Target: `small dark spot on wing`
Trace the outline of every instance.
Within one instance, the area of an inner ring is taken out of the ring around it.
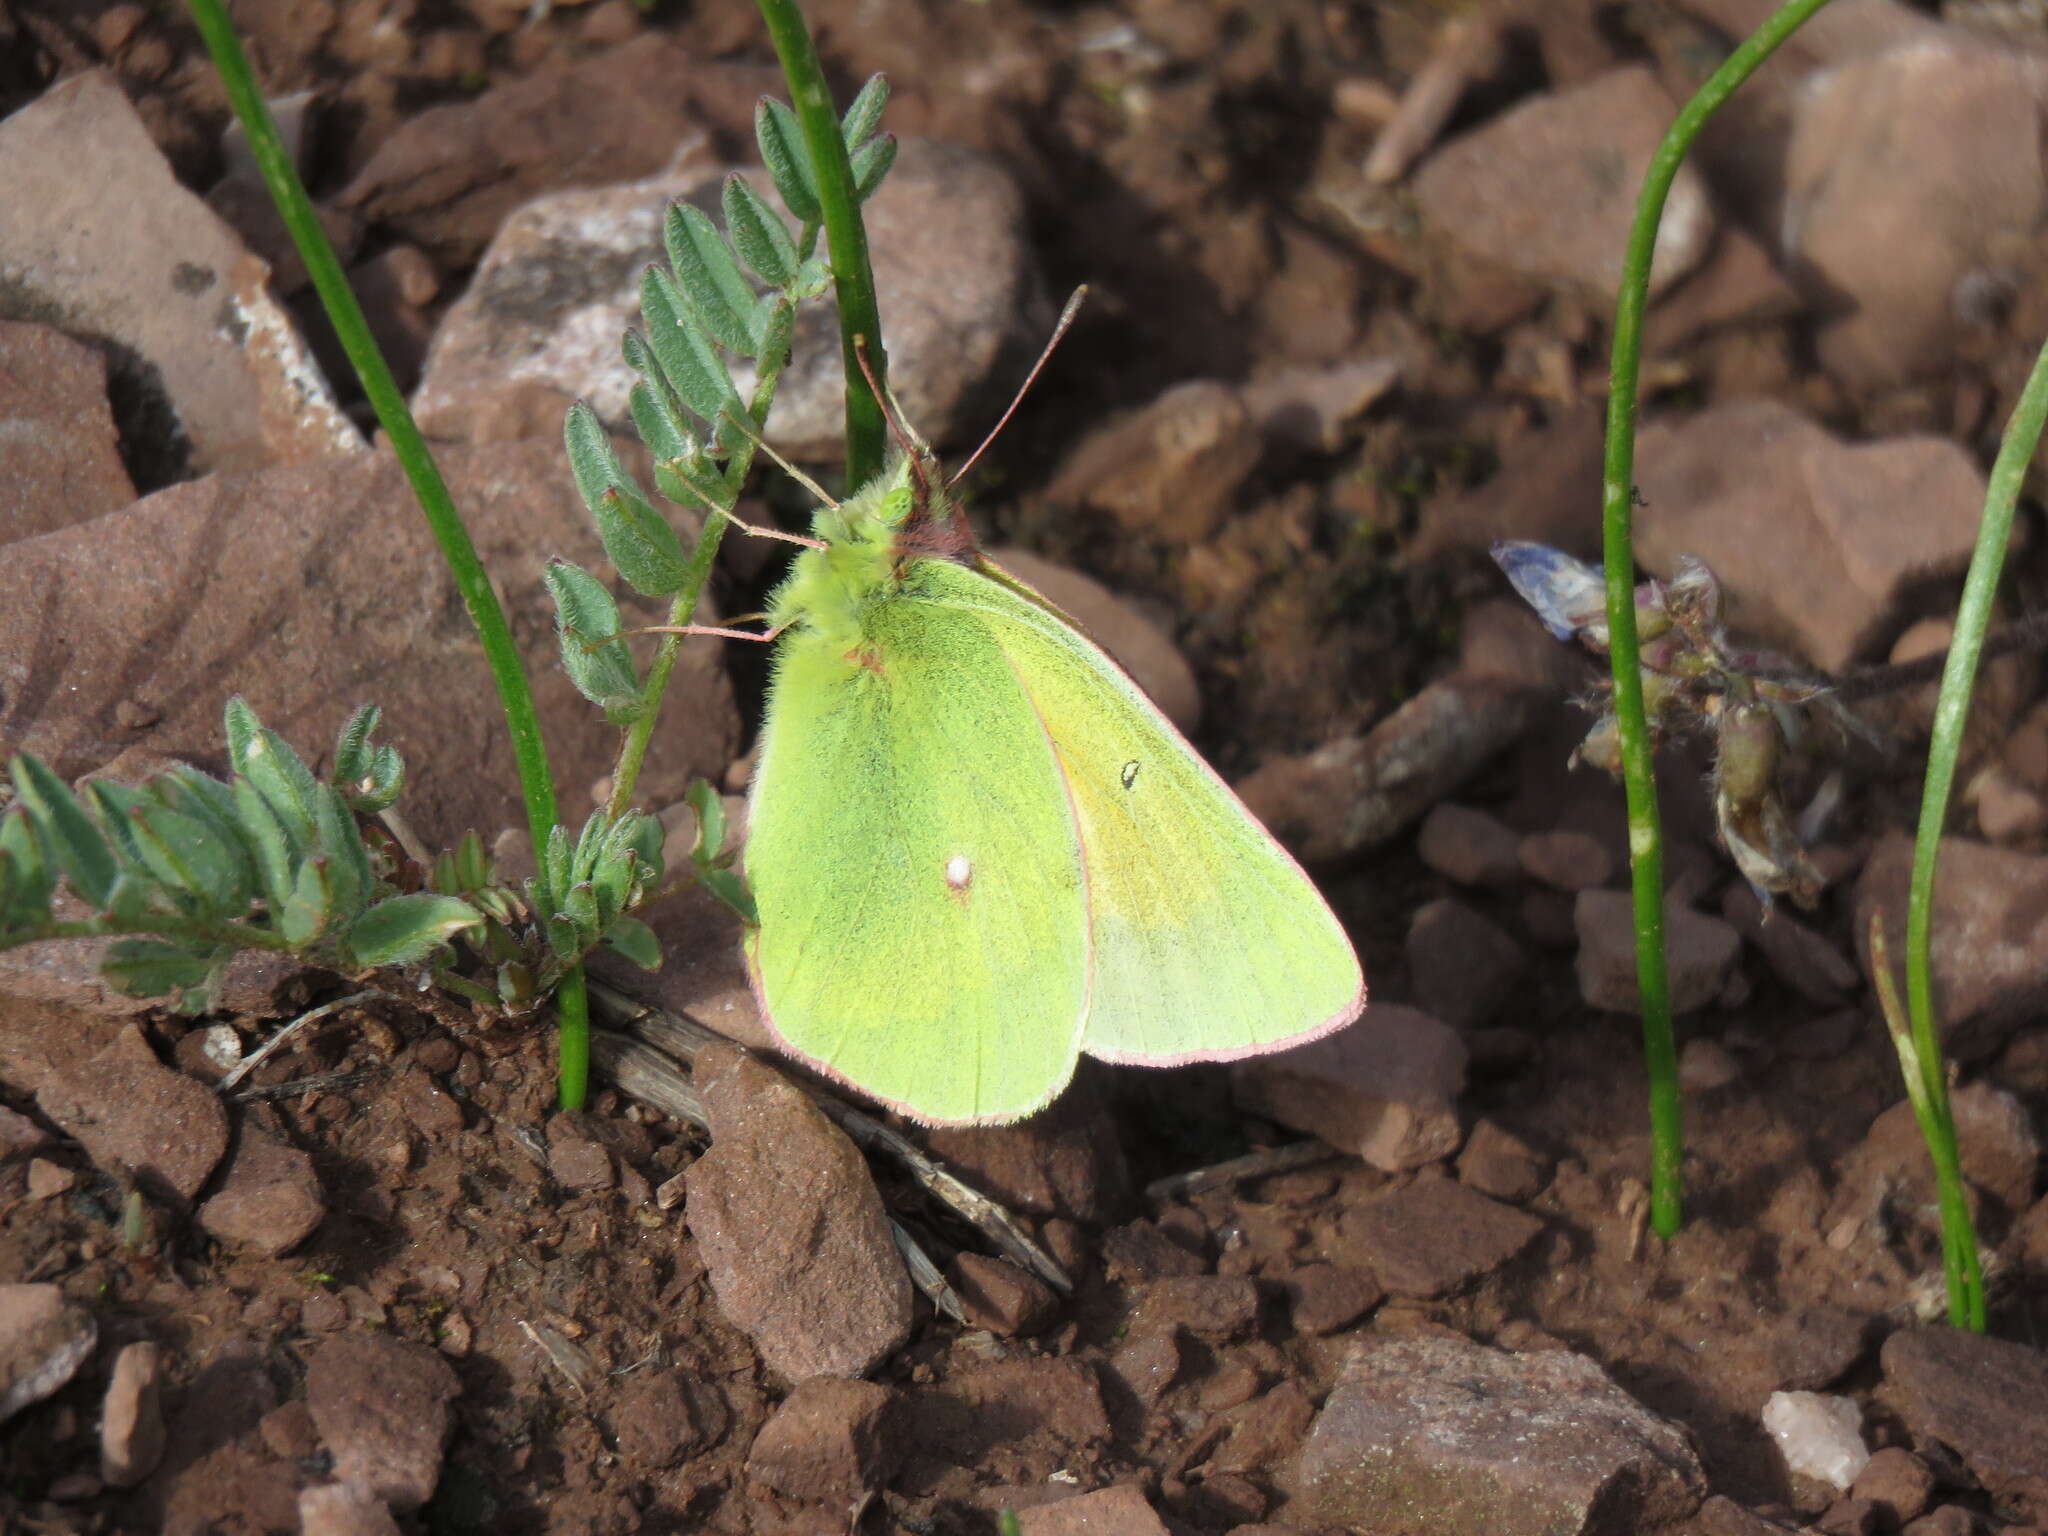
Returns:
[[[1141,765],[1139,761],[1133,760],[1125,763],[1120,774],[1120,779],[1123,787],[1128,791],[1133,787],[1138,776]]]

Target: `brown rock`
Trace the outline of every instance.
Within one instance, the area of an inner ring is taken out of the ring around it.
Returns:
[[[1145,1333],[1128,1337],[1106,1364],[1113,1385],[1120,1386],[1148,1410],[1178,1381],[1185,1362],[1179,1337],[1172,1333]]]
[[[1971,290],[2008,282],[2015,253],[2028,247],[2046,200],[2039,135],[2039,84],[2028,61],[1962,28],[1946,27],[1814,73],[1799,92],[1784,153],[1785,203],[1780,216],[1795,278],[1832,319],[1819,337],[1823,362],[1855,390],[1892,386],[1943,367],[1966,332]],[[1910,121],[1915,129],[1901,136],[1896,125]]]
[[[1441,1177],[1418,1177],[1389,1195],[1343,1212],[1332,1242],[1335,1257],[1369,1267],[1394,1295],[1417,1297],[1446,1296],[1513,1258],[1544,1229],[1540,1220]]]
[[[641,324],[639,292],[642,270],[663,257],[662,227],[669,204],[685,200],[716,214],[725,171],[700,167],[639,182],[549,193],[514,212],[499,231],[470,286],[437,327],[414,405],[424,430],[437,437],[480,442],[529,433],[505,421],[543,405],[555,425],[567,401],[582,397],[614,431],[630,431],[629,393],[638,376],[620,357],[619,335]],[[879,302],[889,314],[890,381],[910,422],[932,442],[942,444],[980,432],[992,376],[1031,314],[1035,278],[1023,234],[1021,196],[999,162],[964,145],[907,142],[883,187],[864,206]],[[800,310],[789,369],[783,373],[766,431],[768,440],[789,458],[813,462],[838,458],[843,434],[842,354],[829,304]],[[743,398],[754,388],[750,366],[736,363],[733,378]]]
[[[1272,757],[1237,785],[1240,798],[1268,828],[1310,864],[1340,860],[1392,839],[1431,807],[1456,792],[1488,760],[1519,737],[1550,697],[1549,691],[1519,678],[1463,670],[1427,686],[1362,737],[1337,740],[1303,757]]]
[[[1852,962],[1821,935],[1791,915],[1780,903],[1767,912],[1747,883],[1737,882],[1726,888],[1721,901],[1722,916],[1759,950],[1778,978],[1817,1008],[1837,1008],[1860,987],[1860,978]]]
[[[1517,852],[1519,865],[1526,875],[1553,889],[1573,893],[1603,886],[1614,876],[1614,860],[1600,840],[1587,833],[1569,830],[1555,830],[1527,835],[1520,841]]]
[[[1455,1165],[1460,1182],[1484,1195],[1505,1201],[1518,1202],[1530,1199],[1540,1191],[1548,1172],[1547,1160],[1517,1136],[1488,1119],[1477,1120]]]
[[[1238,1063],[1232,1069],[1233,1093],[1240,1107],[1318,1137],[1387,1171],[1402,1171],[1451,1154],[1462,1136],[1454,1104],[1464,1085],[1467,1051],[1455,1032],[1420,1010],[1377,1003],[1346,1029],[1303,1046]]]
[[[184,1206],[204,1185],[226,1149],[228,1119],[218,1099],[202,1085],[161,1065],[136,1025],[121,1027],[109,1046],[89,1059],[76,1063],[38,1091],[37,1102],[42,1112],[85,1146],[95,1163],[112,1172],[132,1174],[159,1198]]]
[[[911,1287],[871,1176],[853,1143],[792,1083],[749,1057],[722,1048],[699,1055],[695,1077],[712,1130],[713,1145],[687,1172],[687,1214],[722,1312],[750,1334],[769,1367],[795,1383],[816,1375],[859,1376],[906,1340],[913,1316]]]
[[[1002,1259],[962,1251],[948,1268],[948,1280],[961,1302],[970,1324],[1004,1336],[1028,1336],[1042,1331],[1058,1317],[1059,1299],[1049,1286],[1029,1272]]]
[[[88,1310],[66,1299],[55,1284],[0,1284],[0,1423],[62,1388],[90,1355],[97,1340],[97,1324]]]
[[[1570,89],[1538,95],[1454,140],[1425,161],[1413,185],[1422,221],[1469,251],[1532,278],[1574,285],[1593,298],[1610,303],[1619,286],[1622,255],[1642,179],[1677,107],[1647,68],[1629,65]],[[1651,292],[1658,292],[1696,265],[1711,239],[1713,216],[1705,185],[1688,165],[1672,186],[1659,236]]]
[[[2036,918],[2048,905],[2048,859],[1949,836],[1942,841],[1937,868],[1930,959],[1935,1007],[1946,1053],[1964,1065],[1984,1059],[1999,1049],[2018,1025],[2035,1017],[2048,990],[2048,930]],[[1856,886],[1854,925],[1863,972],[1871,973],[1867,936],[1872,913],[1881,913],[1894,958],[1903,953],[1913,842],[1909,833],[1892,832],[1881,839],[1868,858]]]
[[[1430,809],[1417,833],[1417,852],[1425,864],[1459,884],[1489,887],[1512,885],[1521,878],[1518,835],[1489,814],[1478,809],[1446,802]]]
[[[566,1190],[580,1193],[612,1189],[616,1181],[611,1156],[603,1146],[583,1134],[570,1116],[558,1116],[549,1125],[549,1173]]]
[[[1290,1313],[1296,1332],[1316,1337],[1338,1331],[1368,1313],[1382,1301],[1386,1291],[1369,1271],[1341,1264],[1310,1263],[1293,1270],[1281,1282],[1290,1304]]]
[[[908,1417],[903,1439],[912,1456],[927,1456],[958,1466],[981,1466],[996,1449],[1016,1447],[1018,1455],[1036,1449],[1070,1457],[1105,1444],[1111,1435],[1096,1379],[1087,1365],[1071,1357],[1009,1361],[977,1370],[916,1391],[907,1399]]]
[[[324,1195],[309,1155],[249,1125],[243,1126],[221,1188],[200,1207],[199,1224],[221,1243],[268,1257],[282,1256],[314,1232],[326,1215]]]
[[[1214,381],[1193,381],[1173,387],[1135,413],[1098,429],[1075,447],[1047,490],[1048,499],[1114,517],[1125,529],[1177,546],[1194,546],[1213,536],[1226,520],[1260,451],[1260,433],[1235,389]]]
[[[323,1443],[333,1458],[337,1481],[363,1483],[396,1509],[413,1510],[430,1498],[439,1477],[443,1447],[453,1426],[451,1405],[462,1389],[454,1371],[438,1354],[424,1346],[384,1335],[349,1333],[324,1341],[308,1360],[305,1400]]]
[[[1178,1328],[1202,1340],[1220,1342],[1245,1337],[1256,1326],[1259,1309],[1259,1293],[1253,1281],[1243,1276],[1199,1275],[1158,1279],[1148,1285],[1131,1323],[1132,1332],[1169,1332]]]
[[[298,1508],[301,1536],[399,1536],[400,1528],[386,1503],[370,1488],[362,1483],[344,1482],[306,1488],[299,1495]]]
[[[1166,1276],[1202,1274],[1208,1267],[1204,1258],[1168,1235],[1155,1222],[1139,1221],[1104,1232],[1099,1248],[1104,1270],[1109,1279],[1122,1283],[1147,1282]]]
[[[1934,1474],[1926,1462],[1908,1450],[1896,1446],[1877,1449],[1852,1486],[1852,1496],[1875,1503],[1894,1523],[1902,1524],[1919,1516],[1928,1507],[1935,1484]]]
[[[1903,1329],[1887,1340],[1880,1354],[1885,1378],[1884,1393],[1919,1441],[1937,1440],[1952,1448],[1995,1500],[2014,1509],[2023,1520],[2048,1521],[2048,1355],[2022,1344],[1945,1327]]]
[[[103,1404],[100,1427],[101,1477],[106,1484],[120,1488],[134,1487],[155,1470],[166,1445],[166,1429],[160,1401],[161,1349],[156,1343],[144,1341],[126,1345],[116,1357]]]
[[[43,1150],[51,1144],[52,1138],[33,1119],[0,1105],[0,1164]]]
[[[1582,996],[1590,1007],[1631,1014],[1641,1007],[1637,985],[1633,903],[1630,891],[1588,890],[1580,892],[1574,904],[1574,921],[1579,940],[1577,973]],[[1665,914],[1667,982],[1673,1014],[1694,1012],[1711,1004],[1721,993],[1740,953],[1740,936],[1723,920],[1667,903]]]
[[[1084,1065],[1071,1089],[1046,1110],[1022,1122],[994,1126],[935,1128],[926,1134],[932,1154],[971,1185],[1010,1208],[1035,1216],[1054,1216],[1094,1223],[1116,1219],[1129,1201],[1129,1180],[1113,1117],[1107,1113],[1093,1072]]]
[[[1641,434],[1638,477],[1644,502],[1635,521],[1636,555],[1651,570],[1668,574],[1682,554],[1703,560],[1721,582],[1728,625],[1797,651],[1825,670],[1840,671],[1882,635],[1894,611],[1917,582],[1952,576],[1967,564],[1983,502],[1985,482],[1963,451],[1945,440],[1920,436],[1849,446],[1797,412],[1770,400],[1747,400],[1715,406],[1675,427],[1652,423]],[[1839,574],[1824,584],[1806,579],[1817,568]]]
[[[1226,1439],[1208,1461],[1212,1473],[1241,1473],[1261,1471],[1295,1452],[1315,1419],[1315,1406],[1305,1386],[1299,1380],[1288,1380],[1227,1415],[1231,1426]]]
[[[469,100],[420,111],[389,136],[338,199],[339,204],[427,250],[449,268],[469,268],[519,204],[545,191],[654,175],[668,163],[677,146],[708,127],[729,149],[752,144],[753,105],[760,92],[782,90],[780,74],[772,68],[702,60],[655,33],[559,67],[546,67]]]
[[[106,362],[101,354],[47,326],[0,320],[0,545],[117,510],[134,500],[134,489],[119,456],[117,433],[106,395]]]
[[[1452,1530],[1514,1536],[1647,1529],[1691,1513],[1705,1493],[1705,1478],[1682,1430],[1642,1409],[1589,1360],[1560,1349],[1513,1356],[1449,1336],[1366,1343],[1354,1349],[1301,1454],[1299,1473],[1303,1509],[1321,1521],[1387,1536],[1417,1536]]]
[[[1405,945],[1414,995],[1422,1009],[1456,1030],[1463,1031],[1489,1024],[1526,973],[1530,962],[1523,948],[1504,930],[1472,908],[1452,898],[1442,898],[1419,907],[1410,922]]]
[[[720,1386],[699,1372],[682,1367],[636,1373],[622,1385],[610,1420],[621,1456],[637,1467],[657,1469],[674,1467],[687,1456],[716,1445],[729,1430],[731,1413]]]
[[[1702,266],[1663,296],[1646,321],[1644,349],[1653,355],[1676,347],[1706,331],[1725,325],[1748,325],[1790,318],[1804,307],[1799,291],[1779,269],[1768,248],[1741,228],[1731,225],[1720,229]]]
[[[1019,1536],[1169,1536],[1168,1529],[1137,1486],[1121,1484],[1112,1487],[1018,1511]]]
[[[177,427],[160,438],[160,461],[136,469],[149,484],[186,475],[361,452],[363,439],[336,406],[315,362],[266,285],[264,266],[196,196],[181,186],[119,86],[102,70],[65,79],[0,125],[0,159],[11,167],[8,199],[0,210],[0,266],[10,271],[10,314],[62,315],[65,328],[114,342],[115,382],[153,402]],[[80,176],[80,164],[106,168],[106,174]],[[96,598],[113,588],[95,583]]]
[[[894,1390],[876,1383],[818,1378],[800,1384],[767,1421],[756,1438],[747,1458],[747,1475],[789,1497],[849,1507],[893,1477],[904,1451],[901,1441],[890,1433],[890,1415],[899,1398]]]

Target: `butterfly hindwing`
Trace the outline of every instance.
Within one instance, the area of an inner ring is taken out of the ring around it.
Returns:
[[[875,605],[866,618],[867,643],[852,652],[812,631],[784,637],[754,791],[746,866],[762,921],[748,945],[749,963],[771,1027],[801,1055],[922,1120],[940,1123],[1013,1119],[1049,1103],[1072,1074],[1086,994],[1086,920],[1078,835],[1052,749],[1019,680],[982,616],[906,596]]]

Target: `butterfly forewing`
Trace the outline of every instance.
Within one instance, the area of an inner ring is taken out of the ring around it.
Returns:
[[[1050,743],[1016,673],[980,614],[903,595],[871,607],[859,648],[799,628],[783,638],[755,787],[746,867],[762,923],[749,944],[749,960],[770,1026],[802,1056],[923,1121],[958,1122],[1014,1119],[1050,1102],[1072,1073],[1086,998],[1086,919],[1079,840]]]
[[[1121,670],[1026,588],[964,569],[948,581],[956,600],[980,614],[1020,680],[1055,751],[1076,818],[1091,909],[1089,1012],[1081,1048],[1104,1059],[1158,1065],[1244,1056],[1339,1027],[1362,1010],[1365,986],[1356,955],[1341,926],[1308,878]]]

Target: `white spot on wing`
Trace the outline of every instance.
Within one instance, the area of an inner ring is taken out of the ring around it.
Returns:
[[[945,877],[949,887],[956,891],[964,891],[970,886],[973,878],[973,866],[971,861],[966,855],[956,854],[948,860],[945,866]]]

